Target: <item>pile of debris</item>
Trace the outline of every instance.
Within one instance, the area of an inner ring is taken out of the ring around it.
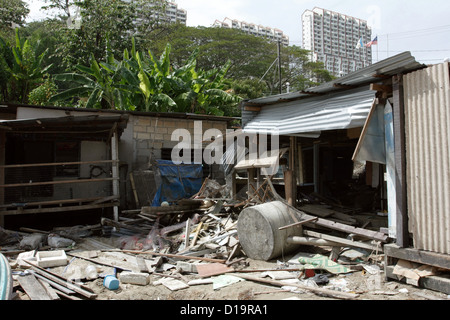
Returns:
[[[265,185],[264,198],[249,196],[248,200],[240,201],[223,197],[224,188],[213,181],[207,180],[198,194],[175,204],[158,207],[144,207],[124,212],[118,221],[104,218],[96,225],[56,228],[51,231],[45,231],[23,228],[19,231],[0,230],[1,253],[8,258],[15,282],[13,296],[39,300],[72,299],[101,299],[100,292],[123,290],[124,283],[139,286],[163,286],[173,291],[182,290],[196,285],[212,284],[215,289],[242,281],[250,281],[278,287],[282,290],[294,292],[307,292],[338,299],[358,299],[359,292],[342,289],[333,277],[362,270],[379,273],[383,265],[382,243],[387,241],[387,236],[383,233],[354,226],[356,221],[331,209],[306,207],[304,212],[288,204],[276,192],[269,179]],[[258,238],[266,244],[271,235],[259,233],[251,235],[253,231],[247,225],[240,227],[242,217],[264,205],[276,203],[286,209],[287,220],[281,220],[283,225],[271,226],[273,234],[286,233],[281,252],[289,243],[295,245],[294,255],[286,262],[277,263],[277,268],[260,270],[249,268],[249,261],[254,254],[252,250],[267,250],[256,248],[259,239],[249,245],[245,241]],[[326,255],[305,249],[302,245],[312,248],[320,248]],[[296,230],[297,236],[290,236],[289,230]]]

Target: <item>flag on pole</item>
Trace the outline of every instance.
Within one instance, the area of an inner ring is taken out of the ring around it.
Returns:
[[[356,49],[360,49],[360,48],[364,47],[363,38],[361,37],[358,42],[357,47],[356,45]]]
[[[367,47],[371,47],[373,45],[378,45],[378,37],[376,36],[372,41],[364,45]]]

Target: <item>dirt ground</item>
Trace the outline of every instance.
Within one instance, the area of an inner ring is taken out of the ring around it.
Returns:
[[[83,284],[97,294],[96,300],[132,300],[136,301],[149,300],[205,301],[220,300],[258,301],[263,300],[337,300],[337,298],[313,293],[307,290],[296,289],[292,291],[284,290],[278,286],[246,280],[230,284],[219,289],[214,289],[211,283],[206,284],[192,285],[187,288],[173,291],[158,282],[162,277],[151,273],[149,285],[137,285],[121,283],[118,290],[109,290],[104,286],[102,277],[92,280],[83,280]],[[383,262],[382,255],[378,255],[380,273],[370,273],[360,266],[359,270],[344,274],[333,275],[322,270],[316,270],[316,274],[321,273],[330,281],[326,284],[319,284],[318,288],[325,288],[357,294],[356,300],[446,300],[450,298],[446,294],[413,286],[400,281],[386,280],[382,266]],[[244,257],[240,263],[240,267],[235,269],[246,271],[242,274],[261,276],[261,272],[247,272],[251,270],[273,270],[287,268],[291,269],[292,265],[287,266],[287,262],[291,259],[293,255],[288,255],[283,261],[277,260],[267,262],[254,260]],[[182,272],[184,282],[199,279],[199,275],[195,273],[188,273]],[[15,300],[30,300],[22,290],[17,290]],[[85,268],[89,262],[76,258],[79,268]],[[299,278],[305,279],[304,274],[299,271],[289,271]],[[52,272],[63,274],[65,267],[52,268]],[[114,269],[107,267],[99,269],[105,274],[111,273]],[[166,263],[177,264],[175,259],[165,259]],[[166,269],[165,274],[171,274]],[[232,273],[237,276],[240,273]]]
[[[241,281],[214,291],[212,284],[196,285],[182,290],[172,291],[161,285],[153,285],[141,286],[129,284],[121,284],[119,290],[113,291],[105,288],[100,279],[86,284],[98,295],[98,300],[217,300],[282,300],[287,299],[310,300],[336,300],[336,298],[318,295],[307,291],[285,292],[279,287],[248,281]],[[379,274],[376,280],[369,274],[362,271],[356,271],[349,274],[330,277],[330,279],[346,281],[346,291],[359,294],[358,300],[409,300],[448,299],[446,294],[412,286],[398,281],[386,281],[383,273]],[[249,268],[258,269],[270,269],[277,268],[277,263],[249,260]],[[161,278],[157,276],[151,276],[151,284]],[[184,275],[189,280],[196,279],[196,276]]]

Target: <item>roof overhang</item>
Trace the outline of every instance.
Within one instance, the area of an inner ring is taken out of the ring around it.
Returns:
[[[123,115],[102,116],[98,115],[80,116],[70,116],[54,118],[40,118],[13,120],[6,120],[0,121],[0,130],[5,131],[9,134],[34,134],[62,136],[71,136],[72,138],[79,139],[109,140],[115,130],[120,136],[127,125],[128,119],[128,115]]]

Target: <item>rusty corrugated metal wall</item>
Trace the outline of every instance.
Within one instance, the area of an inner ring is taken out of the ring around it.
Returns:
[[[411,73],[404,76],[405,116],[406,166],[409,230],[413,235],[414,248],[429,251],[446,254],[450,254],[450,83],[449,64],[447,62]]]

